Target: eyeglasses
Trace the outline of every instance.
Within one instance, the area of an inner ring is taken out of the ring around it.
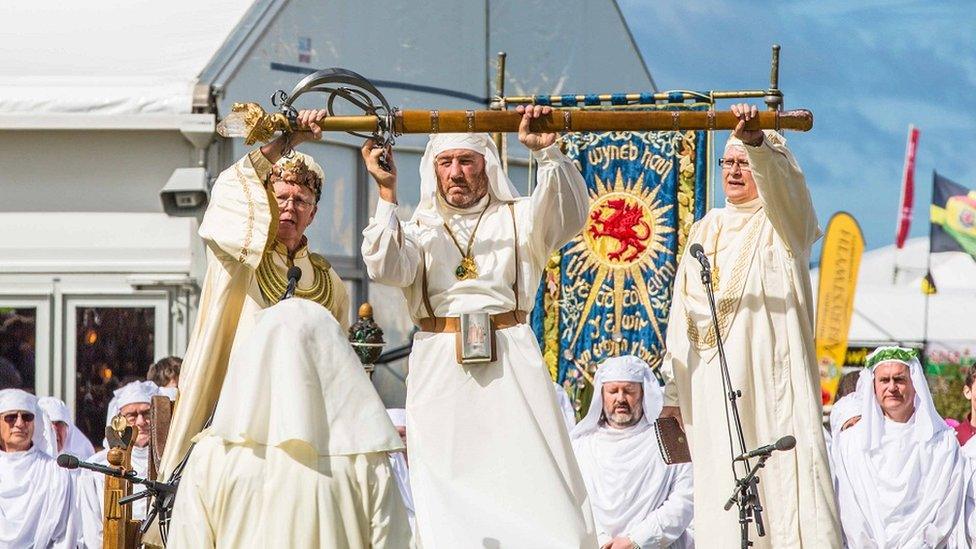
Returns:
[[[307,210],[313,207],[315,205],[298,197],[292,197],[288,198],[282,197],[276,197],[276,201],[280,209],[284,209],[290,201],[296,210]]]
[[[136,422],[137,419],[140,415],[144,420],[149,421],[150,417],[150,410],[145,410],[143,411],[136,411],[124,414],[123,416],[127,422],[131,424]]]
[[[743,171],[751,171],[750,163],[746,160],[728,159],[723,158],[719,160],[719,165],[722,169],[726,169],[731,170],[736,166]]]
[[[35,414],[27,412],[23,412],[18,411],[2,415],[3,421],[9,425],[14,425],[17,421],[18,417],[22,418],[24,422],[33,422],[35,418]]]

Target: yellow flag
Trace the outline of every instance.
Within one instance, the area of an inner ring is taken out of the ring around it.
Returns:
[[[922,293],[928,295],[937,294],[937,289],[930,271],[921,281]]]
[[[816,321],[816,353],[821,375],[821,385],[824,398],[832,399],[836,391],[845,361],[859,267],[864,247],[863,235],[856,220],[847,212],[838,212],[829,221],[821,254]]]

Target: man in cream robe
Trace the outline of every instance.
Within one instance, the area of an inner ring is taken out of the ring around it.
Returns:
[[[966,483],[964,477],[966,466],[953,431],[937,413],[923,372],[915,351],[896,347],[881,347],[868,357],[854,394],[861,420],[837,434],[832,446],[833,470],[846,545],[853,549],[942,548],[952,543],[963,512]]]
[[[179,382],[179,393],[160,469],[166,479],[187,452],[192,437],[200,431],[213,410],[222,387],[229,355],[238,341],[244,341],[253,326],[255,315],[262,309],[277,302],[287,283],[287,270],[293,265],[301,268],[301,277],[297,284],[296,297],[313,300],[328,309],[342,326],[347,326],[349,313],[348,297],[342,281],[324,258],[309,251],[304,232],[315,216],[325,174],[311,157],[294,151],[283,155],[284,149],[321,136],[321,130],[311,123],[325,117],[325,111],[300,111],[299,125],[313,130],[289,134],[251,152],[219,175],[211,192],[210,202],[198,232],[207,245],[208,268],[202,285],[199,312],[182,365]]]
[[[240,548],[244,547],[306,549],[407,548],[412,536],[387,454],[404,448],[344,331],[325,309],[307,300],[289,299],[259,313],[248,341],[234,350],[212,425],[198,436],[178,489],[167,547],[171,549]]]
[[[695,481],[695,543],[707,548],[739,547],[740,537],[737,509],[722,509],[734,488],[726,416],[727,399],[723,388],[712,318],[697,262],[687,250],[698,242],[718,275],[713,277],[720,327],[733,387],[743,393],[738,402],[747,450],[769,444],[788,434],[797,437],[796,450],[772,455],[761,475],[759,490],[767,533],[765,537],[750,536],[756,547],[839,548],[840,532],[823,431],[818,367],[814,356],[813,303],[808,267],[811,246],[821,235],[811,200],[798,164],[779,133],[744,130],[744,121],[758,116],[754,106],[733,105],[741,120],[723,154],[723,185],[727,198],[726,207],[712,210],[693,226],[675,278],[662,373],[666,379],[665,414],[681,417],[690,442]]]
[[[74,486],[68,471],[57,466],[54,458],[44,451],[54,433],[45,429],[46,418],[33,395],[19,389],[0,390],[0,549],[45,548],[57,548],[70,549],[75,547],[76,516],[74,504]]]
[[[530,198],[520,198],[503,170],[494,144],[486,134],[432,134],[420,166],[421,200],[409,223],[401,223],[396,215],[396,172],[380,169],[372,142],[365,145],[362,153],[381,193],[376,212],[363,233],[363,257],[371,280],[403,289],[411,315],[422,330],[415,335],[409,365],[406,403],[412,486],[419,539],[426,549],[466,547],[524,547],[593,548],[596,544],[590,508],[552,384],[531,328],[525,323],[544,266],[551,252],[577,234],[586,219],[588,200],[585,184],[576,167],[554,146],[555,134],[529,134],[528,120],[547,111],[541,107],[520,109],[524,114],[519,137],[538,163],[538,184]],[[494,314],[496,359],[489,363],[460,365],[454,348],[459,315],[474,312]],[[475,265],[474,273],[460,271],[467,252]]]
[[[115,416],[121,414],[129,425],[138,427],[139,431],[131,453],[131,466],[138,476],[146,478],[149,472],[150,409],[152,397],[161,393],[159,388],[153,381],[133,381],[115,391],[106,415],[106,426],[110,425]],[[81,469],[77,476],[78,506],[82,526],[79,546],[91,549],[100,549],[103,544],[104,498],[105,476],[97,472]],[[147,499],[141,499],[131,503],[131,519],[136,520],[144,520],[147,514]],[[107,448],[91,456],[88,461],[108,467]],[[142,486],[134,485],[133,494],[143,490]]]
[[[594,382],[594,392],[588,413],[572,431],[573,445],[591,501],[600,545],[604,549],[624,549],[693,548],[694,544],[689,528],[693,518],[693,488],[691,464],[666,465],[653,423],[661,412],[663,400],[659,384],[647,364],[636,356],[623,356],[606,359],[598,368]]]

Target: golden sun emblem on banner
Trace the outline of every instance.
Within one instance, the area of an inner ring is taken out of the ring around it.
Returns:
[[[605,282],[611,278],[613,292],[614,322],[613,339],[622,340],[623,310],[625,303],[625,289],[632,287],[640,303],[648,313],[648,319],[659,341],[665,341],[652,307],[649,290],[645,278],[646,271],[652,270],[659,255],[673,253],[666,245],[666,236],[676,230],[667,225],[666,214],[674,204],[663,205],[658,196],[661,186],[645,187],[643,174],[631,184],[625,182],[619,170],[612,183],[595,177],[595,188],[590,189],[591,200],[590,215],[579,239],[567,250],[566,254],[579,254],[580,271],[594,271],[593,281],[582,310],[582,319],[588,318]],[[587,322],[579,322],[573,338],[573,347]]]

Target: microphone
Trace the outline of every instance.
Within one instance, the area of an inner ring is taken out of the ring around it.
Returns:
[[[295,292],[298,280],[302,277],[302,272],[300,268],[296,266],[291,266],[287,273],[288,283],[285,291],[279,301],[281,301],[293,297]]]
[[[70,454],[60,454],[56,459],[57,464],[61,467],[66,469],[73,470],[80,467],[107,475],[118,477],[126,477],[121,469],[87,462],[81,460],[77,457]]]
[[[788,435],[781,438],[772,444],[760,447],[751,451],[736,457],[734,461],[742,461],[761,456],[768,456],[775,451],[786,451],[794,448],[796,444],[796,440],[794,436]]]
[[[703,268],[708,269],[709,265],[708,260],[704,252],[703,247],[700,243],[695,243],[691,245],[690,250],[691,255],[695,258],[702,264]]]

